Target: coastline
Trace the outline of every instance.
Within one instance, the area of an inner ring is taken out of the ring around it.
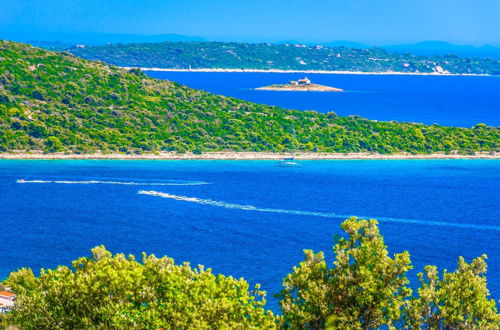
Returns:
[[[104,154],[100,153],[90,154],[71,154],[57,153],[45,154],[40,152],[32,153],[19,152],[15,153],[0,153],[0,159],[51,160],[281,160],[285,158],[290,157],[290,153],[254,152],[228,152],[208,152],[198,155],[190,153],[180,154],[169,152],[165,152],[154,154],[126,154],[114,153]],[[365,153],[295,153],[295,160],[420,160],[443,159],[500,159],[500,153],[497,152],[493,153],[482,152],[472,155],[450,154],[439,153],[427,154],[418,154],[414,155],[405,153],[391,154]]]
[[[442,73],[434,72],[430,73],[418,72],[398,72],[394,71],[378,72],[348,71],[339,71],[317,70],[300,70],[262,69],[234,69],[212,68],[187,69],[167,68],[127,67],[120,67],[127,70],[134,69],[139,69],[143,71],[173,72],[213,72],[228,73],[232,72],[261,73],[294,73],[317,74],[335,74],[358,75],[401,75],[424,76],[494,76],[489,74],[462,74]]]

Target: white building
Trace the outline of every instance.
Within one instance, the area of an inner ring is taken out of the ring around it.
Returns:
[[[297,80],[297,81],[299,85],[310,85],[311,83],[311,81],[306,77],[303,79],[301,79]]]
[[[3,313],[9,310],[11,310],[14,305],[15,295],[12,293],[5,291],[0,291],[0,313]]]

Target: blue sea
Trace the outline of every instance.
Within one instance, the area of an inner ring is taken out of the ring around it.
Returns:
[[[112,251],[138,255],[142,252],[172,256],[177,262],[190,261],[193,265],[202,264],[218,273],[244,278],[252,284],[260,283],[268,293],[270,308],[279,312],[278,304],[273,295],[281,289],[282,278],[303,258],[302,249],[325,250],[330,265],[333,257],[332,248],[334,235],[341,234],[340,224],[348,215],[377,219],[391,254],[409,250],[415,269],[409,274],[414,286],[417,280],[415,274],[428,264],[435,264],[441,269],[454,270],[459,256],[464,256],[467,261],[484,253],[488,255],[488,285],[493,297],[500,300],[500,160],[373,160],[301,161],[301,167],[282,168],[274,161],[50,161],[0,160],[0,280],[19,267],[50,268],[89,254],[89,248],[102,244]]]
[[[257,73],[185,72],[163,72],[145,71],[149,75],[156,78],[173,80],[198,89],[259,103],[279,106],[290,109],[311,110],[322,112],[333,111],[342,116],[357,115],[374,120],[412,122],[431,124],[436,123],[448,126],[471,127],[479,123],[485,123],[492,126],[500,126],[500,76],[427,76],[391,75],[306,74],[312,82],[345,89],[345,92],[336,93],[328,92],[292,92],[255,90],[255,88],[278,83],[286,83],[290,80],[296,80],[304,77],[304,73]]]

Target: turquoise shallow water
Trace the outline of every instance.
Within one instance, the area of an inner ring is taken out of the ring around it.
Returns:
[[[281,280],[302,258],[302,249],[325,250],[330,259],[333,236],[340,233],[339,225],[343,218],[352,215],[377,218],[391,253],[409,250],[416,270],[411,273],[412,282],[416,282],[415,273],[431,262],[442,268],[454,269],[459,255],[470,259],[487,252],[489,287],[494,298],[500,299],[500,160],[389,160],[303,161],[301,168],[281,168],[273,161],[34,161],[2,160],[0,164],[0,205],[1,223],[0,278],[5,278],[9,272],[23,266],[38,268],[65,264],[82,255],[87,255],[91,247],[104,243],[112,251],[138,254],[143,251],[211,267],[214,271],[245,278],[252,283],[261,283],[269,293],[269,306],[277,311],[277,301],[271,296],[280,289]],[[15,183],[19,179],[25,179],[26,183]]]

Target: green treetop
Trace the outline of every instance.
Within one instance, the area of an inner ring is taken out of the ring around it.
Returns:
[[[342,238],[338,239],[334,247],[336,256],[332,269],[327,266],[322,252],[315,254],[309,250],[305,250],[305,260],[283,281],[284,289],[280,294],[283,313],[284,325],[293,329],[321,329],[328,325],[334,328],[354,329],[363,328],[376,328],[382,325],[391,325],[399,318],[406,298],[412,294],[408,286],[407,271],[412,268],[408,251],[390,257],[375,220],[368,221],[351,218],[342,223],[342,227],[349,235],[348,239]]]
[[[80,329],[95,328],[99,329],[124,328],[157,329],[163,327],[182,329],[198,329],[221,328],[241,329],[256,328],[272,328],[276,325],[273,312],[263,310],[265,293],[257,288],[251,291],[247,282],[241,279],[216,275],[202,267],[191,268],[189,264],[175,265],[173,260],[166,257],[160,258],[143,254],[142,263],[136,261],[134,257],[121,254],[113,255],[103,247],[97,247],[92,250],[92,258],[81,258],[73,262],[73,269],[65,266],[60,266],[53,270],[42,270],[40,277],[35,277],[30,269],[24,269],[12,274],[5,283],[16,293],[16,305],[8,321],[20,325],[25,329]]]
[[[470,264],[466,263],[462,257],[459,258],[457,269],[453,273],[445,270],[441,280],[436,266],[427,266],[424,273],[419,273],[421,286],[418,290],[418,297],[411,299],[408,303],[406,319],[406,324],[414,328],[445,329],[500,329],[500,315],[497,311],[495,301],[488,298],[489,294],[486,281],[486,254],[473,260]]]

